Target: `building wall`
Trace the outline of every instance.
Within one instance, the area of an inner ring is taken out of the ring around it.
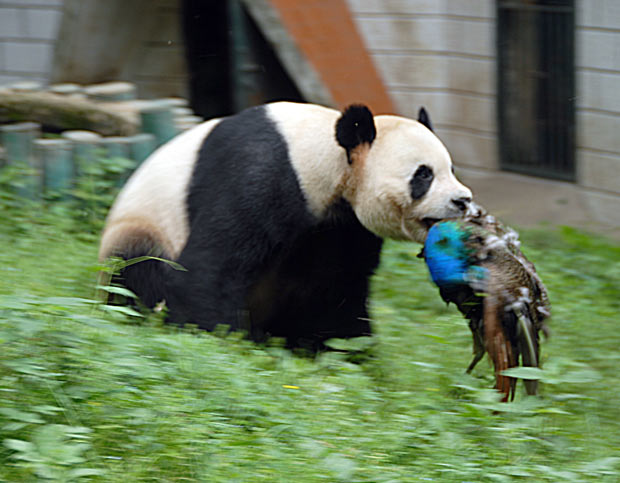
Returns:
[[[51,82],[73,82],[84,84],[121,80],[136,83],[140,97],[182,96],[187,95],[187,73],[180,24],[180,0],[63,0],[63,16],[57,40]]]
[[[616,0],[578,0],[576,16],[577,124],[577,141],[578,183],[583,186],[586,200],[592,209],[607,219],[615,219],[620,225],[620,2]]]
[[[0,85],[17,81],[30,80],[42,82],[46,82],[50,74],[54,45],[60,24],[63,0],[0,0]]]
[[[424,105],[429,111],[437,133],[447,146],[457,164],[463,166],[492,169],[497,167],[497,135],[495,105],[496,92],[495,79],[495,2],[491,0],[367,0],[348,0],[349,7],[377,67],[400,114],[409,117],[415,117],[420,106]]]
[[[155,0],[148,2],[148,16],[144,13],[146,9],[142,8],[137,20],[131,16],[132,8],[126,8],[127,15],[119,17],[114,8],[124,8],[123,1],[115,0],[0,0],[0,85],[20,81],[32,80],[47,84],[51,82],[76,82],[85,84],[114,80],[126,80],[136,83],[141,97],[187,96],[187,73],[180,24],[179,0]],[[125,43],[115,50],[115,39]],[[55,52],[56,46],[61,44],[61,52]]]
[[[126,76],[137,84],[139,95],[143,97],[164,97],[171,96],[188,97],[188,77],[181,26],[180,0],[151,0],[150,5],[152,14],[149,19],[148,26],[142,38],[141,43],[126,69]]]
[[[447,146],[458,166],[493,170],[499,168],[496,114],[495,0],[347,0],[354,19],[400,113],[414,118],[420,105],[428,107],[438,134]],[[579,202],[592,219],[620,226],[620,0],[576,0],[576,33],[577,183],[576,188]]]

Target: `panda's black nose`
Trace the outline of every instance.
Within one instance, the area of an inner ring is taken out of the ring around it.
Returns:
[[[460,197],[462,198],[451,199],[452,202],[460,211],[464,212],[466,211],[469,204],[472,200],[470,197]]]

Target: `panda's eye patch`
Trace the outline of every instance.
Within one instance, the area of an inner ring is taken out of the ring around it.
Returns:
[[[434,176],[432,169],[425,165],[421,165],[416,171],[410,182],[411,195],[414,200],[420,198],[425,195],[429,188],[433,180]]]

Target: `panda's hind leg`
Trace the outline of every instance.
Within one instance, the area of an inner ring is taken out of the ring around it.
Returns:
[[[151,309],[166,298],[165,280],[170,269],[167,263],[149,257],[165,260],[171,260],[170,256],[161,246],[157,239],[147,231],[136,229],[130,232],[125,232],[122,243],[116,243],[111,251],[102,258],[108,258],[113,257],[122,259],[117,266],[112,265],[110,269],[113,273],[108,277],[109,285],[124,287],[137,296],[140,304]],[[128,297],[119,297],[109,292],[107,302],[119,305],[138,305],[138,301]]]
[[[111,284],[123,286],[135,294],[141,303],[148,308],[152,309],[159,303],[165,300],[165,273],[167,269],[164,263],[156,260],[149,259],[140,261],[136,263],[131,263],[131,261],[141,256],[128,257],[125,261],[131,264],[121,268],[117,274],[113,275]],[[132,306],[136,302],[128,301]]]

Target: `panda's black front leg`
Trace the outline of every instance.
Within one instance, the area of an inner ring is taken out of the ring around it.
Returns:
[[[368,281],[363,278],[356,280],[346,280],[350,284],[340,293],[336,293],[330,308],[326,307],[325,315],[321,322],[321,337],[324,341],[329,338],[347,338],[363,336],[370,336],[372,332],[367,306],[368,296]]]

